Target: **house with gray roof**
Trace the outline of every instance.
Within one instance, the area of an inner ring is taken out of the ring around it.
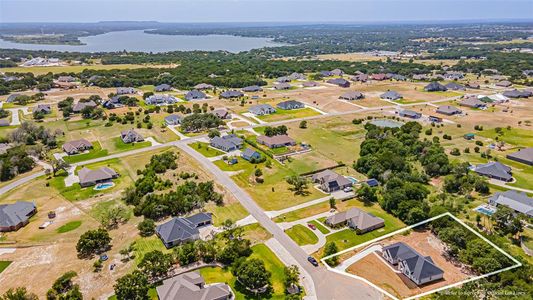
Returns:
[[[52,109],[51,108],[51,104],[38,104],[33,110],[34,114],[35,112],[39,113],[50,114]]]
[[[75,140],[67,142],[64,143],[62,147],[63,151],[69,155],[72,155],[80,153],[93,148],[93,147],[92,143],[85,139],[78,139],[80,140]]]
[[[213,85],[204,83],[201,83],[196,85],[195,84],[194,89],[198,90],[202,90],[213,89],[214,87]]]
[[[306,76],[304,74],[296,72],[294,72],[288,76],[290,79],[295,80],[306,80]]]
[[[249,108],[249,112],[257,116],[260,116],[275,113],[276,111],[276,109],[269,104],[257,104],[259,105],[254,105]]]
[[[73,104],[72,111],[75,113],[79,113],[87,107],[94,108],[98,105],[92,100],[89,101],[85,102],[77,102],[74,106]]]
[[[521,90],[513,89],[515,90],[511,90],[503,92],[502,95],[509,98],[527,98],[531,96],[532,96],[533,93],[531,91],[525,90]]]
[[[221,150],[227,152],[229,152],[237,150],[241,148],[243,144],[243,140],[236,135],[234,134],[228,134],[230,135],[222,136],[223,137],[216,136],[211,139],[210,144],[213,147]]]
[[[144,140],[143,136],[139,134],[139,133],[132,129],[130,129],[121,132],[121,138],[124,143],[129,143],[140,142],[144,141]]]
[[[382,252],[382,257],[393,266],[397,266],[398,271],[399,271],[415,283],[415,284],[420,285],[426,284],[438,280],[443,279],[444,271],[435,265],[434,261],[428,256],[424,256],[403,242],[399,242],[383,247]]]
[[[136,92],[136,90],[132,87],[117,87],[116,90],[116,94],[118,95],[135,94]]]
[[[171,220],[156,227],[156,234],[162,241],[167,249],[186,242],[198,240],[200,237],[199,228],[212,224],[212,215],[209,213],[199,213],[186,218],[176,217],[172,218]]]
[[[59,76],[57,80],[59,82],[73,82],[77,80],[75,77],[71,76]]]
[[[295,140],[291,138],[287,135],[278,135],[270,136],[262,135],[257,137],[256,141],[260,144],[265,145],[270,148],[278,148],[296,145],[296,144]]]
[[[7,97],[6,101],[7,103],[11,103],[15,102],[16,98],[20,96],[21,96],[21,94],[15,93],[16,94],[12,94]]]
[[[232,117],[232,116],[229,110],[225,108],[220,108],[218,109],[214,109],[211,113],[221,119],[231,119]]]
[[[173,114],[170,115],[165,117],[164,119],[167,126],[173,126],[181,124],[182,116]]]
[[[0,232],[15,231],[28,224],[30,219],[37,211],[35,204],[31,202],[21,201],[17,201],[16,203],[10,204],[0,204]]]
[[[281,82],[283,83],[274,84],[273,87],[276,90],[287,90],[291,88],[292,87],[289,83],[285,82]]]
[[[347,225],[351,228],[357,231],[358,235],[364,233],[374,230],[378,228],[384,227],[384,220],[371,214],[357,208],[350,208],[349,210],[337,213],[327,218],[325,222],[327,225],[334,228]]]
[[[364,96],[361,92],[355,91],[348,91],[340,96],[339,99],[346,100],[354,100],[363,99],[364,97]]]
[[[355,75],[349,78],[351,79],[349,80],[361,82],[365,82],[369,80],[369,76],[366,74],[362,73],[360,74]]]
[[[317,184],[319,184],[321,189],[326,192],[329,193],[339,190],[343,190],[345,188],[350,187],[354,184],[345,177],[331,170],[328,169],[323,171],[316,173],[312,176],[312,181]]]
[[[245,95],[241,92],[236,90],[227,90],[229,91],[225,91],[220,94],[220,97],[225,99],[236,98],[242,97]]]
[[[466,98],[459,102],[460,107],[461,106],[464,106],[474,108],[483,109],[487,107],[486,103],[480,100],[475,96],[471,97]]]
[[[343,70],[337,68],[333,70],[332,69],[330,73],[334,76],[340,76],[344,75],[344,74]]]
[[[178,100],[177,98],[171,95],[165,94],[155,94],[148,97],[144,100],[146,104],[153,105],[170,105],[175,103],[179,101]]]
[[[523,148],[525,149],[520,149],[519,151],[509,154],[506,157],[509,159],[532,166],[533,166],[533,148]]]
[[[257,160],[261,159],[261,154],[258,152],[250,148],[246,148],[241,154],[241,157],[246,160],[248,161]]]
[[[289,110],[300,109],[305,108],[305,104],[301,102],[294,100],[287,100],[289,101],[284,101],[277,104],[276,107],[283,110]]]
[[[450,116],[458,114],[461,114],[462,112],[461,110],[453,106],[447,105],[442,105],[444,106],[439,106],[436,111],[437,113],[444,114]]]
[[[436,81],[430,83],[424,87],[424,90],[428,92],[445,91],[447,91],[447,88],[443,85],[438,82],[434,82]]]
[[[421,118],[422,114],[418,112],[412,110],[408,110],[404,109],[399,112],[399,114],[401,117],[405,117],[415,119]]]
[[[382,99],[391,100],[397,100],[402,98],[402,95],[395,91],[391,91],[393,90],[389,91],[388,91],[380,95],[381,100]]]
[[[328,77],[333,76],[333,73],[330,71],[320,71],[319,74],[323,77]]]
[[[336,85],[341,87],[346,88],[350,87],[350,85],[351,85],[349,81],[343,78],[333,78],[328,80],[327,83]]]
[[[206,285],[204,278],[197,271],[182,274],[163,280],[162,285],[157,286],[156,289],[158,295],[158,299],[163,300],[228,300],[233,299],[232,290],[226,283],[214,283]]]
[[[185,99],[188,101],[197,100],[201,100],[206,98],[206,94],[203,92],[199,90],[195,89],[190,91],[185,95]]]
[[[466,90],[466,87],[460,84],[453,82],[451,82],[447,84],[446,83],[445,87],[450,90]]]
[[[290,77],[286,76],[281,76],[283,77],[278,77],[276,80],[276,82],[281,83],[288,83],[292,81],[292,79]]]
[[[448,71],[444,74],[444,78],[450,80],[459,80],[464,78],[464,74],[462,72],[452,71]]]
[[[244,92],[258,92],[263,90],[260,86],[256,85],[251,85],[253,86],[249,86],[242,88],[243,93]]]
[[[513,181],[511,168],[499,162],[488,162],[490,163],[476,165],[473,170],[480,175],[499,180],[507,182]]]
[[[502,205],[508,207],[516,212],[524,214],[529,217],[533,217],[533,198],[528,197],[526,193],[513,190],[509,190],[504,192],[498,192],[493,195],[489,199],[489,204],[496,206]]]
[[[118,178],[119,174],[114,170],[108,167],[102,167],[98,169],[94,170],[89,169],[85,167],[78,171],[79,183],[81,187],[86,187],[95,185],[100,183],[109,182],[113,179]]]
[[[162,84],[155,86],[154,90],[157,92],[161,92],[168,91],[172,90],[172,86],[171,86],[168,84]]]
[[[480,89],[480,84],[476,82],[468,82],[466,85],[467,88],[476,89]]]

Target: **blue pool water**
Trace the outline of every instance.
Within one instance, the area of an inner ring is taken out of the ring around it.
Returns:
[[[359,181],[355,178],[350,176],[346,176],[347,179],[349,180],[354,184],[355,184]]]
[[[102,184],[97,184],[94,189],[97,190],[104,190],[106,189],[114,186],[114,183],[100,183]]]
[[[477,212],[484,214],[488,216],[492,216],[496,210],[488,208],[481,206],[478,207],[474,209]]]

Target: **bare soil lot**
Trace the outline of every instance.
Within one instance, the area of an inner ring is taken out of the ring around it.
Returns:
[[[455,283],[464,280],[472,275],[459,265],[453,262],[447,258],[444,252],[444,244],[428,230],[411,231],[408,235],[398,234],[388,239],[378,242],[384,246],[399,242],[404,242],[423,255],[430,256],[437,266],[444,271],[444,279],[421,286],[417,286],[411,281],[403,275],[394,272],[388,263],[381,259],[374,253],[360,260],[348,267],[347,272],[360,276],[368,280],[394,295],[401,298],[409,297]]]

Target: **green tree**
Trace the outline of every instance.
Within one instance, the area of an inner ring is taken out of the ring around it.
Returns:
[[[270,277],[271,279],[271,273],[268,271],[266,269],[263,261],[258,259],[253,258],[253,259],[242,260],[236,263],[236,265],[233,269],[233,273],[239,283],[243,285],[247,290],[255,294],[259,294],[270,290],[271,288]]]
[[[191,242],[189,242],[180,246],[175,249],[176,257],[180,265],[184,266],[195,262],[198,261],[198,251],[196,248],[195,243]]]
[[[336,199],[333,197],[332,196],[329,200],[330,209],[336,209]]]
[[[294,286],[298,286],[300,273],[298,267],[295,265],[289,265],[291,266],[286,266],[284,269],[284,282],[285,290]]]
[[[334,254],[338,252],[338,250],[337,246],[335,242],[328,242],[325,246],[324,254],[323,257],[326,257],[330,255]],[[326,260],[326,263],[331,266],[335,266],[338,265],[339,261],[339,259],[337,255]]]
[[[363,184],[356,192],[356,197],[366,203],[370,203],[377,202],[378,198],[377,197],[377,193],[375,188],[373,188],[366,184]]]
[[[299,127],[299,128],[303,129],[307,128],[307,121],[304,120],[300,122]]]
[[[210,129],[208,135],[209,138],[212,139],[217,136],[220,137],[220,132],[216,129]]]
[[[117,280],[114,286],[114,290],[117,298],[117,300],[146,300],[150,299],[148,293],[149,289],[149,285],[147,277],[141,272],[136,269],[133,273],[125,275]]]
[[[84,299],[79,289],[79,285],[72,282],[72,279],[77,276],[77,273],[73,271],[69,271],[58,278],[54,283],[51,288],[47,293],[47,300],[57,300],[55,299],[61,300],[65,299],[72,300],[79,300]]]
[[[18,287],[14,289],[12,287],[8,290],[2,295],[0,295],[0,300],[38,300],[38,298],[35,294],[28,292],[26,288],[24,287]]]
[[[110,237],[108,231],[102,228],[94,230],[90,230],[81,235],[76,246],[77,251],[79,256],[84,257],[90,257],[95,254],[98,254],[110,248],[111,237]]]
[[[148,274],[150,278],[155,279],[168,273],[170,269],[174,262],[171,254],[165,254],[158,250],[154,250],[145,254],[138,266],[143,273]]]
[[[139,223],[137,227],[141,236],[146,237],[153,235],[155,232],[155,223],[152,219],[146,218],[144,220]]]
[[[301,176],[294,175],[287,178],[286,181],[292,187],[288,188],[296,195],[307,195],[309,194],[308,187],[308,182],[306,178]]]

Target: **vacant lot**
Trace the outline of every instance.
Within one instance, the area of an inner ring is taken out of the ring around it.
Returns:
[[[298,224],[285,231],[287,235],[293,239],[297,244],[301,246],[306,245],[310,245],[315,244],[319,241],[317,237],[310,229],[303,225]]]

